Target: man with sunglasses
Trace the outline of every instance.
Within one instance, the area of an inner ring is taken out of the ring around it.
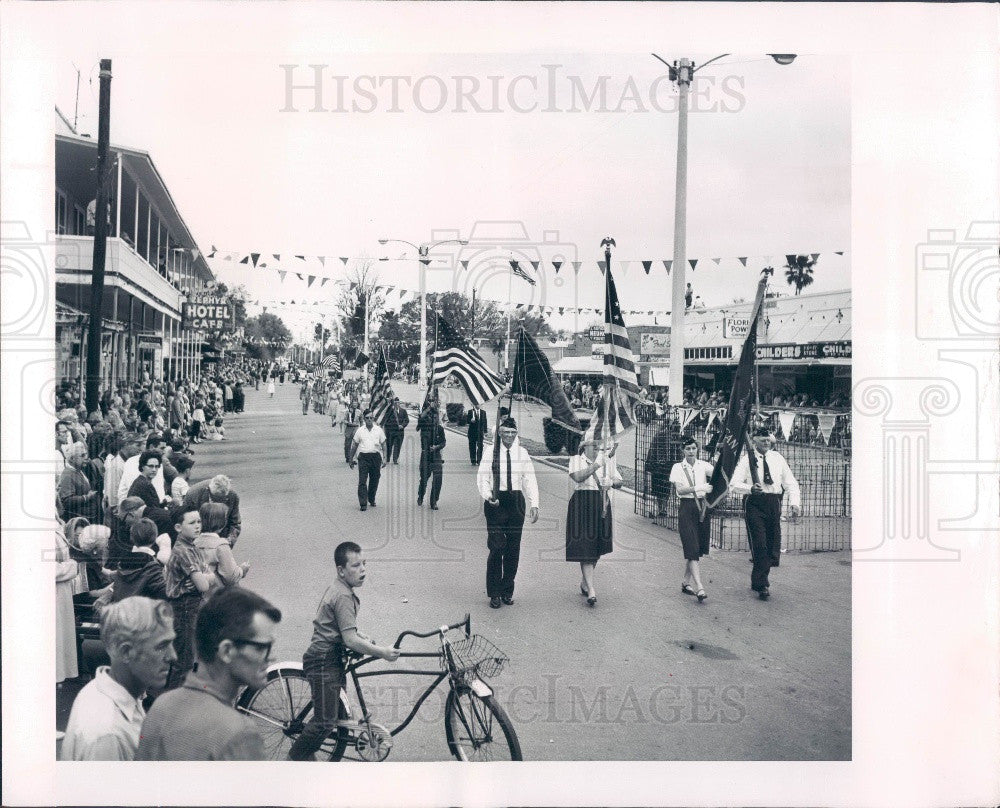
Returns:
[[[262,597],[244,588],[236,587],[218,590],[203,605],[198,615],[194,637],[199,663],[197,671],[188,674],[182,687],[164,694],[156,700],[143,722],[136,760],[264,760],[263,740],[250,720],[234,709],[233,705],[242,687],[259,687],[265,684],[276,624],[281,621],[281,612]]]

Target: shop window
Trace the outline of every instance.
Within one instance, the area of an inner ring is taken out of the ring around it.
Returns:
[[[67,233],[67,199],[65,194],[61,191],[57,190],[56,194],[55,211],[55,224],[57,234],[62,235]]]

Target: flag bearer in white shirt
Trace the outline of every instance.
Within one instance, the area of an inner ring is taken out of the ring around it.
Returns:
[[[729,488],[739,493],[749,493],[745,505],[745,518],[753,561],[751,587],[762,601],[769,598],[769,570],[780,565],[781,537],[780,520],[783,494],[787,491],[790,497],[789,508],[792,517],[797,518],[801,513],[799,486],[783,456],[771,449],[771,434],[766,428],[758,428],[753,437],[754,450],[741,458],[734,471]]]
[[[484,453],[477,475],[478,488],[485,502],[484,511],[487,524],[489,554],[486,573],[487,589],[491,608],[500,608],[501,604],[512,605],[515,579],[518,567],[522,529],[526,513],[531,523],[537,522],[539,497],[536,477],[530,455],[517,441],[517,425],[513,418],[507,417],[500,423],[498,444],[492,452]]]

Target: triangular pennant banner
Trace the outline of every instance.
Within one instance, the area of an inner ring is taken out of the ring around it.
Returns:
[[[792,430],[796,416],[795,411],[781,410],[778,413],[778,418],[785,441],[790,441]]]
[[[559,307],[558,310],[559,315],[563,315],[564,313],[564,307]]]
[[[623,274],[627,274],[628,269],[632,261],[627,260],[625,261],[621,261],[620,264]]]
[[[321,289],[329,280],[329,278],[325,277],[321,279]]]
[[[324,256],[318,256],[318,260],[321,265],[321,266],[325,267],[325,263],[326,257]]]
[[[664,259],[663,263],[668,274],[671,270],[673,261],[672,260]]]
[[[530,261],[531,265],[534,271],[537,273],[539,269],[540,263],[539,261]]]
[[[258,261],[260,256],[260,253],[251,253],[251,257],[253,265],[256,267]]]
[[[827,413],[817,413],[819,431],[823,439],[824,443],[828,443],[837,418],[837,414]]]
[[[461,260],[460,263],[463,269],[467,270],[469,265],[469,261],[467,260]]]
[[[304,255],[295,255],[295,258],[304,261],[306,260]],[[322,261],[322,256],[321,258],[321,263]]]
[[[249,262],[249,256],[246,256],[238,262],[241,264],[248,264]]]
[[[340,259],[343,263],[346,266],[350,259],[347,257],[341,256]]]
[[[720,265],[721,259],[722,258],[713,258],[711,259],[717,266]]]
[[[695,269],[699,259],[688,259],[689,263],[691,266],[692,271]]]
[[[315,282],[316,278],[315,276],[311,275],[309,275],[307,281],[307,288],[311,287],[311,285]]]
[[[582,265],[582,261],[573,261],[572,264],[573,268],[576,273],[578,273]]]
[[[430,265],[429,264],[431,263],[431,259],[429,258],[421,258],[420,261],[425,267]]]
[[[841,256],[845,255],[844,254],[844,251],[836,251],[835,254]]]
[[[743,266],[746,267],[747,263],[747,257],[745,256],[743,257],[738,257],[738,259]]]
[[[280,254],[272,254],[272,258],[273,257],[275,261],[280,263]]]
[[[279,277],[281,282],[283,282],[287,273],[288,272],[284,271],[278,270]]]
[[[563,262],[561,261],[553,261],[553,266],[555,270],[555,273],[558,274]]]
[[[304,280],[304,278],[303,274],[299,273],[295,273],[297,278],[300,280]]]
[[[642,264],[645,274],[649,274],[651,270],[652,264],[653,262],[650,260],[642,260]]]
[[[813,253],[815,254],[810,254],[810,256],[811,260],[815,263],[819,259],[820,255],[819,253]]]
[[[602,274],[604,274],[605,270],[605,261],[598,261],[597,264],[599,269]]]
[[[191,251],[193,260],[196,261],[201,254],[199,250],[197,248],[193,248]]]
[[[208,255],[209,258],[213,258],[215,255],[217,251],[217,249],[214,244],[213,244],[210,251]]]

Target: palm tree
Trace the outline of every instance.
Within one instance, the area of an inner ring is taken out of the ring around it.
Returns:
[[[785,273],[787,284],[795,286],[795,295],[799,295],[802,289],[814,282],[813,267],[818,262],[807,255],[786,255]]]

